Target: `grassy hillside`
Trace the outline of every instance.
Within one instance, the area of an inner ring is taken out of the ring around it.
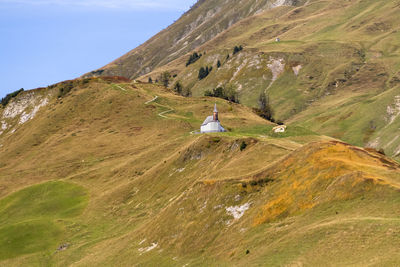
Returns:
[[[376,151],[355,147],[289,124],[287,133],[280,135],[272,133],[272,124],[258,117],[247,107],[214,98],[186,98],[175,95],[161,86],[132,82],[116,77],[69,81],[38,90],[23,92],[0,110],[1,123],[6,126],[0,137],[0,266],[148,266],[157,264],[162,266],[303,265],[321,265],[330,262],[334,265],[390,265],[399,262],[397,229],[400,221],[398,210],[400,177],[398,164]],[[212,111],[215,101],[219,107],[221,124],[230,132],[204,135],[192,134]]]
[[[232,87],[238,91],[240,102],[248,106],[257,106],[259,93],[265,92],[269,95],[276,119],[300,125],[320,133],[344,140],[358,146],[371,146],[378,149],[384,149],[388,155],[395,157],[400,156],[400,140],[397,135],[399,107],[398,91],[400,87],[400,57],[399,4],[395,1],[379,1],[356,0],[352,1],[309,1],[300,7],[288,6],[281,6],[241,20],[231,27],[197,49],[205,54],[193,64],[185,66],[190,54],[184,55],[140,78],[147,81],[148,77],[157,78],[162,72],[167,71],[176,75],[171,82],[171,87],[178,81],[191,90],[194,96],[203,96],[206,90],[211,90],[219,86]],[[198,80],[199,69],[206,66],[213,66],[211,73],[204,79]],[[240,52],[233,55],[233,48],[240,45],[245,48]],[[280,42],[275,41],[276,36],[281,38]],[[216,67],[219,59],[221,66]]]
[[[84,209],[87,197],[84,189],[76,185],[63,182],[47,182],[49,183],[39,184],[23,189],[4,198],[0,202],[0,215],[2,219],[0,226],[0,260],[17,257],[22,255],[54,249],[58,245],[55,240],[60,240],[63,232],[61,220],[67,220],[80,214]]]

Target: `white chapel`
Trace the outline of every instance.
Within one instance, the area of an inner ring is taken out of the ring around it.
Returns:
[[[225,132],[226,130],[222,127],[218,118],[218,112],[216,104],[215,103],[213,114],[213,116],[208,116],[205,120],[201,126],[201,133],[220,132]]]

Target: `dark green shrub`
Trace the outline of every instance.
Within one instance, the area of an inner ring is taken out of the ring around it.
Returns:
[[[58,98],[61,98],[67,94],[72,90],[74,86],[73,87],[73,82],[68,82],[61,84],[61,86],[59,88]]]
[[[184,88],[181,82],[179,81],[177,81],[174,86],[174,91],[178,94],[185,97],[189,97],[192,96],[192,92],[190,88]]]
[[[168,72],[166,71],[162,73],[160,77],[160,80],[165,87],[168,87],[169,85],[170,80],[171,76],[172,75]]]
[[[11,99],[16,97],[17,96],[22,92],[25,90],[22,88],[18,90],[6,95],[5,97],[1,99],[1,103],[4,108],[7,104],[8,104]]]
[[[214,97],[223,98],[225,97],[224,88],[222,87],[218,87],[213,90],[213,95]]]
[[[206,66],[208,67],[203,68],[205,67],[201,67],[199,71],[198,78],[200,80],[201,80],[207,77],[212,70],[212,66],[210,67]]]
[[[177,81],[174,86],[174,91],[180,95],[181,95],[183,91],[183,87],[180,81]]]
[[[208,96],[221,98],[235,103],[239,103],[239,98],[238,94],[235,89],[231,86],[226,86],[228,87],[218,87],[212,90],[213,91],[207,90],[205,91],[204,96]]]
[[[266,178],[265,178],[263,182],[266,184],[268,184],[274,181],[274,180],[268,177]]]
[[[255,113],[261,117],[270,121],[275,121],[273,117],[273,111],[271,106],[270,105],[269,96],[264,93],[266,92],[261,92],[258,101],[259,107],[258,109],[254,109]]]
[[[231,84],[230,86],[225,87],[223,91],[224,96],[224,100],[225,99],[231,102],[235,103],[239,103],[239,98],[238,94]]]
[[[217,137],[215,137],[211,140],[215,143],[219,143],[221,140],[221,138]]]
[[[88,85],[86,84],[90,83],[91,79],[89,78],[84,78],[86,79],[82,79],[81,82],[82,85]]]
[[[98,76],[103,75],[101,74],[105,71],[103,70],[99,69],[101,70],[92,71],[91,74],[94,76]]]
[[[182,94],[182,96],[189,97],[193,96],[192,95],[192,92],[190,88],[184,88]]]
[[[240,150],[242,151],[246,149],[247,145],[245,142],[246,141],[242,141],[241,145],[240,146]]]
[[[207,89],[204,93],[204,96],[207,96],[212,97],[213,96],[213,92]]]
[[[201,53],[199,54],[196,52],[194,52],[189,58],[186,64],[186,67],[189,66],[189,65],[194,63],[201,58],[202,54]]]
[[[238,53],[243,50],[243,48],[240,44],[240,46],[235,46],[233,51],[233,55],[237,54]]]

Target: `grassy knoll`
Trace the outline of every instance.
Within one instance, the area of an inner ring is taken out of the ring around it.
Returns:
[[[73,184],[57,181],[38,184],[18,191],[0,200],[0,241],[0,260],[17,257],[26,254],[49,250],[55,250],[62,235],[63,230],[61,225],[56,222],[56,220],[65,219],[69,219],[81,214],[88,200],[86,191],[81,187]]]

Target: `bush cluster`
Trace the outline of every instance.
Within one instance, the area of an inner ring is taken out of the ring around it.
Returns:
[[[181,82],[179,81],[177,81],[174,86],[174,91],[178,94],[185,97],[190,97],[192,94],[191,90],[189,89],[191,88],[184,88]]]
[[[186,63],[186,67],[189,66],[189,65],[194,63],[201,58],[202,54],[201,53],[199,54],[196,52],[195,52],[191,55],[190,56],[187,62]]]
[[[235,46],[233,51],[233,55],[237,54],[238,53],[243,50],[243,49],[242,45],[238,46]]]
[[[64,96],[70,92],[73,88],[74,87],[73,82],[65,82],[67,83],[63,83],[59,88],[58,98],[60,98]]]
[[[205,67],[201,67],[199,71],[198,78],[200,80],[201,80],[207,77],[212,70],[213,69],[211,65],[210,67],[206,66],[208,67],[203,68]]]
[[[259,104],[259,108],[253,108],[253,111],[258,115],[263,118],[272,122],[275,122],[273,109],[272,108],[270,104],[269,96],[264,93],[266,92],[262,92],[259,97],[258,104]],[[281,121],[277,121],[278,125],[282,125],[285,124]]]
[[[22,88],[18,90],[6,95],[5,97],[1,99],[1,103],[4,108],[7,104],[8,104],[11,99],[15,97],[19,94],[25,90]]]
[[[168,71],[166,71],[162,73],[161,74],[159,79],[164,86],[167,87],[169,86],[169,83],[172,76],[171,75]]]
[[[229,87],[218,87],[212,90],[213,91],[207,90],[206,90],[204,94],[205,96],[216,97],[224,99],[230,101],[230,102],[239,103],[239,99],[238,94],[235,89],[231,86],[227,86]]]

